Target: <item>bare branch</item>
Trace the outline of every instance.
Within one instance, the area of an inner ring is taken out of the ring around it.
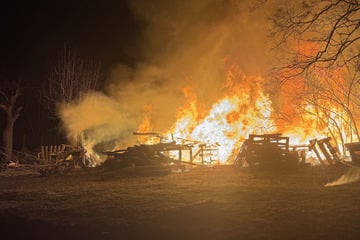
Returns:
[[[275,48],[285,48],[287,53],[283,56],[284,64],[274,70],[277,81],[284,85],[290,80],[295,81],[299,78],[303,80],[306,87],[298,107],[303,110],[302,114],[312,114],[326,126],[329,132],[343,143],[354,136],[360,141],[358,122],[360,118],[360,81],[358,73],[360,69],[360,4],[358,0],[305,0],[300,3],[296,1],[287,1],[286,6],[281,6],[271,19],[273,26],[272,37],[277,40],[275,44]],[[312,105],[311,112],[306,108]]]
[[[4,92],[0,90],[0,95],[4,97],[6,103],[7,102],[9,101],[8,97]]]
[[[78,56],[77,52],[73,49],[68,47],[65,44],[63,51],[59,54],[57,63],[49,74],[47,87],[44,92],[45,101],[47,104],[50,110],[55,111],[55,106],[60,103],[70,103],[79,100],[84,94],[98,89],[101,75],[100,72],[100,62],[89,59],[84,59]]]
[[[296,48],[293,54],[293,63],[286,67],[293,68],[297,67],[305,70],[309,68],[313,65],[323,64],[325,68],[335,64],[344,65],[344,62],[351,60],[353,55],[359,55],[359,46],[358,42],[359,38],[360,14],[360,7],[358,1],[330,0],[328,1],[304,1],[302,6],[294,5],[289,5],[279,8],[278,12],[272,17],[273,27],[272,36],[277,37],[278,41],[277,47],[292,42],[297,39],[300,44],[307,44],[312,43],[318,45],[318,49],[312,53],[303,55]]]

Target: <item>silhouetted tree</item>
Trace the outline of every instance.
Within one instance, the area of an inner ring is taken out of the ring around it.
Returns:
[[[360,100],[359,96],[360,86],[360,81],[358,74],[360,67],[360,4],[358,0],[329,0],[325,1],[315,0],[306,0],[302,1],[286,1],[278,7],[271,19],[273,25],[271,36],[276,42],[276,49],[283,49],[282,53],[283,65],[276,69],[277,80],[286,85],[288,80],[297,81],[301,78],[303,82],[303,86],[300,103],[298,107],[308,114],[317,115],[319,122],[328,126],[329,132],[336,139],[340,139],[343,143],[347,141],[360,140],[357,120],[360,116]]]
[[[43,92],[43,99],[45,104],[55,118],[61,122],[59,106],[63,106],[68,104],[72,104],[78,101],[87,93],[98,90],[100,86],[101,72],[100,62],[87,58],[80,57],[74,48],[70,48],[65,45],[61,52],[60,52],[56,63],[50,72],[47,81],[46,87]],[[72,143],[77,145],[81,140],[79,135],[77,139],[69,139]]]
[[[306,0],[302,1],[287,1],[279,7],[271,19],[273,24],[272,32],[272,36],[276,37],[277,43],[281,45],[289,43],[293,52],[291,60],[287,67],[298,70],[298,73],[308,70],[313,66],[325,68],[332,67],[343,67],[343,66],[359,68],[360,48],[359,49],[360,37],[359,29],[360,25],[360,2],[357,0],[329,0],[325,1],[317,0]],[[307,51],[298,51],[305,45],[309,46]]]
[[[4,158],[6,162],[12,160],[13,146],[13,134],[15,121],[17,120],[23,107],[19,105],[18,101],[20,94],[20,93],[19,89],[16,89],[14,93],[8,95],[4,92],[0,90],[0,94],[2,99],[0,103],[0,109],[2,109],[5,113],[6,118],[5,121],[5,126],[3,134],[3,145],[4,143],[3,150]]]
[[[100,82],[101,73],[100,70],[100,62],[86,58],[81,58],[74,49],[66,46],[63,49],[60,53],[56,64],[50,72],[47,81],[46,87],[43,92],[43,96],[45,103],[51,111],[56,112],[56,104],[72,103],[82,97],[84,94],[98,89]]]

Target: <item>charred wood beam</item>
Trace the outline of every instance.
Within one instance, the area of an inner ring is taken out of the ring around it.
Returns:
[[[317,139],[313,139],[309,141],[310,143],[309,147],[316,155],[318,159],[321,164],[321,165],[325,165],[322,158],[321,157],[319,152],[317,148],[316,147]]]
[[[325,139],[321,139],[317,141],[319,147],[321,151],[325,157],[328,162],[331,163],[332,163],[333,160],[331,156],[325,146]]]
[[[148,136],[160,136],[160,133],[152,132],[133,132],[133,135]]]
[[[345,144],[346,148],[349,150],[351,158],[354,163],[355,164],[359,164],[360,162],[360,142],[355,142],[353,143],[349,143]]]
[[[337,146],[332,144],[330,141],[332,139],[329,137],[323,140],[325,140],[324,142],[328,150],[333,157],[334,164],[335,163],[340,161],[339,150]]]

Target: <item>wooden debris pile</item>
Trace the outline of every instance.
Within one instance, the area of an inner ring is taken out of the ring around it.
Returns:
[[[354,143],[349,143],[345,144],[345,146],[349,151],[352,161],[353,164],[357,166],[359,166],[360,164],[360,142],[352,142]]]
[[[206,143],[195,140],[193,140],[177,137],[177,139],[181,141],[182,145],[187,147],[189,150],[189,157],[188,162],[196,164],[202,166],[217,165],[219,162],[219,158],[218,154],[220,144],[216,142],[217,143]]]
[[[102,166],[106,170],[114,170],[128,167],[151,166],[162,166],[171,163],[175,164],[179,164],[186,163],[182,161],[182,151],[191,151],[191,146],[177,144],[174,142],[169,143],[160,143],[148,145],[146,144],[137,145],[127,148],[127,149],[105,152],[102,153],[107,155],[107,159],[105,161]],[[170,151],[178,151],[178,159],[170,158],[166,153]]]
[[[259,166],[267,168],[287,167],[291,167],[295,166],[298,162],[298,151],[290,151],[289,144],[289,137],[284,137],[279,133],[276,134],[270,134],[258,135],[250,134],[248,138],[244,142],[234,162],[234,166]]]
[[[279,134],[249,135],[248,139],[245,140],[234,162],[234,166],[255,166],[259,165],[268,167],[281,166],[299,166],[307,163],[306,158],[307,153],[311,151],[315,154],[316,158],[321,165],[331,165],[341,161],[340,153],[336,145],[333,144],[330,137],[319,139],[310,139],[309,144],[297,145],[289,145],[289,137],[285,137],[278,133]],[[359,144],[349,145],[348,148],[352,148],[354,157],[360,160],[360,142]]]
[[[309,149],[314,152],[317,158],[321,165],[328,165],[335,164],[339,162],[340,162],[341,157],[339,152],[338,147],[331,142],[331,137],[325,137],[327,138],[318,139],[314,139],[310,140]]]
[[[68,173],[74,170],[76,166],[80,166],[83,169],[87,171],[87,169],[84,163],[85,152],[86,152],[83,148],[62,144],[63,145],[51,146],[41,146],[41,152],[38,153],[39,164],[37,167],[38,171],[42,176],[57,175],[63,175]]]

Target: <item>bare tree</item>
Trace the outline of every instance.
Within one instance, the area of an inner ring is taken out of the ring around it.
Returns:
[[[81,58],[74,49],[64,46],[63,51],[59,54],[57,63],[52,70],[49,75],[46,88],[43,93],[46,104],[50,110],[55,111],[57,103],[70,103],[82,97],[85,93],[96,90],[99,86],[101,74],[100,71],[100,63],[97,61],[85,58]]]
[[[15,93],[11,94],[9,96],[4,93],[6,92],[0,91],[0,94],[2,98],[2,100],[0,104],[0,109],[1,109],[5,112],[6,116],[6,122],[3,134],[3,138],[4,150],[5,161],[11,161],[12,159],[13,147],[13,133],[15,121],[17,120],[23,107],[17,103],[20,95],[20,93],[19,89],[16,89]]]
[[[303,113],[316,115],[319,121],[328,127],[329,134],[343,143],[347,141],[360,140],[358,124],[357,120],[360,116],[360,103],[358,93],[360,89],[360,80],[357,74],[360,68],[360,4],[358,0],[306,0],[302,1],[285,1],[285,4],[280,6],[271,18],[273,25],[271,35],[276,41],[275,49],[286,49],[281,53],[285,62],[276,71],[278,80],[283,84],[287,84],[287,81],[300,78],[304,78],[305,86],[300,107]],[[312,105],[311,111],[306,107]]]
[[[319,0],[305,0],[300,3],[297,1],[286,1],[286,4],[279,7],[271,19],[273,26],[271,34],[275,37],[280,45],[289,44],[293,46],[287,49],[293,49],[291,61],[287,66],[292,69],[296,68],[300,72],[307,70],[314,65],[318,67],[327,67],[334,66],[338,67],[347,66],[351,63],[358,63],[360,56],[360,50],[359,46],[360,34],[359,30],[360,24],[360,5],[358,0],[329,0],[325,1]],[[308,45],[308,51],[298,51],[303,45]],[[358,64],[354,65],[358,68]]]
[[[339,141],[338,144],[344,145],[345,142],[359,141],[360,138],[357,119],[360,117],[360,103],[358,93],[360,89],[360,85],[355,83],[357,78],[356,73],[352,78],[348,77],[346,80],[342,77],[325,76],[321,78],[317,77],[312,81],[308,80],[308,89],[306,92],[301,105],[304,113],[315,115],[319,121],[324,126],[326,126],[329,133],[335,141]],[[311,111],[307,110],[307,106],[312,106]]]

